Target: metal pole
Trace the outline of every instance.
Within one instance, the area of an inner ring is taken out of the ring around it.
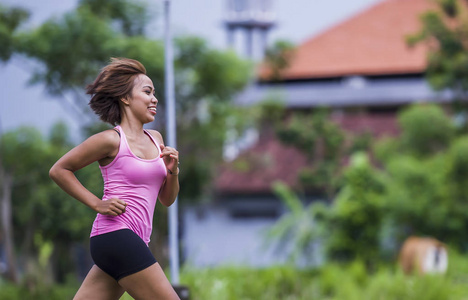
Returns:
[[[165,29],[165,86],[166,108],[166,127],[168,139],[168,145],[175,148],[177,147],[176,140],[175,104],[174,70],[173,67],[173,57],[172,40],[170,26],[170,0],[165,0],[164,3]],[[170,265],[171,279],[173,285],[179,285],[179,268],[178,235],[178,203],[177,199],[169,208],[169,216],[168,220],[169,234]]]
[[[254,28],[252,27],[247,27],[245,28],[246,36],[246,56],[250,59],[254,59],[253,52],[253,38]]]

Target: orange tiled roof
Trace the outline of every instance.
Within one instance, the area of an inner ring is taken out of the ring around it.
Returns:
[[[435,5],[429,0],[384,0],[379,3],[315,37],[308,40],[298,47],[290,66],[283,74],[283,79],[298,79],[358,75],[371,75],[417,73],[423,72],[426,67],[426,59],[427,49],[423,44],[412,48],[406,45],[405,37],[418,31],[421,27],[419,16]]]

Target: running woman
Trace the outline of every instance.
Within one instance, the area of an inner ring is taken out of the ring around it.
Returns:
[[[94,264],[74,297],[75,300],[86,299],[119,299],[125,291],[136,299],[179,299],[160,266],[148,248],[152,227],[152,222],[155,205],[158,199],[166,207],[173,204],[179,191],[178,173],[179,154],[176,149],[166,146],[160,133],[154,130],[145,130],[142,126],[155,120],[158,101],[155,96],[155,88],[143,65],[136,60],[124,58],[113,58],[109,64],[103,68],[93,83],[87,87],[87,94],[91,95],[90,108],[104,121],[116,127],[93,135],[59,159],[50,170],[50,177],[67,193],[97,212],[90,236],[90,249]],[[104,183],[104,192],[102,200],[93,194],[80,183],[73,173],[96,161],[99,163]]]

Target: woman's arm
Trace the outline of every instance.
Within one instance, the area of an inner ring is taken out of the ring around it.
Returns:
[[[101,214],[112,215],[116,216],[122,214],[125,210],[126,203],[122,200],[118,199],[110,199],[107,201],[103,201],[92,193],[82,185],[76,177],[74,172],[96,161],[110,157],[114,157],[118,151],[119,137],[113,130],[108,130],[92,136],[71,150],[58,160],[52,167],[49,172],[50,178],[56,182],[65,192],[94,210]]]
[[[161,157],[163,158],[165,165],[167,169],[167,176],[160,190],[158,198],[163,205],[167,207],[173,204],[178,194],[179,190],[179,185],[178,176],[179,170],[178,166],[179,160],[179,154],[177,150],[171,147],[166,147],[164,144],[163,139],[161,135],[158,131],[153,130],[149,130],[149,131],[160,145],[161,153]]]

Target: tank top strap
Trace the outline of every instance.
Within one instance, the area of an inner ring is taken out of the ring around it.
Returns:
[[[144,130],[144,131],[150,138],[156,147],[158,151],[158,155],[162,154],[161,153],[161,151],[160,146],[156,140],[152,135],[150,132],[145,129]]]
[[[130,154],[131,156],[131,151],[127,142],[126,136],[120,125],[117,125],[117,126],[113,128],[116,129],[119,131],[120,135],[119,154],[118,155],[124,155]]]

